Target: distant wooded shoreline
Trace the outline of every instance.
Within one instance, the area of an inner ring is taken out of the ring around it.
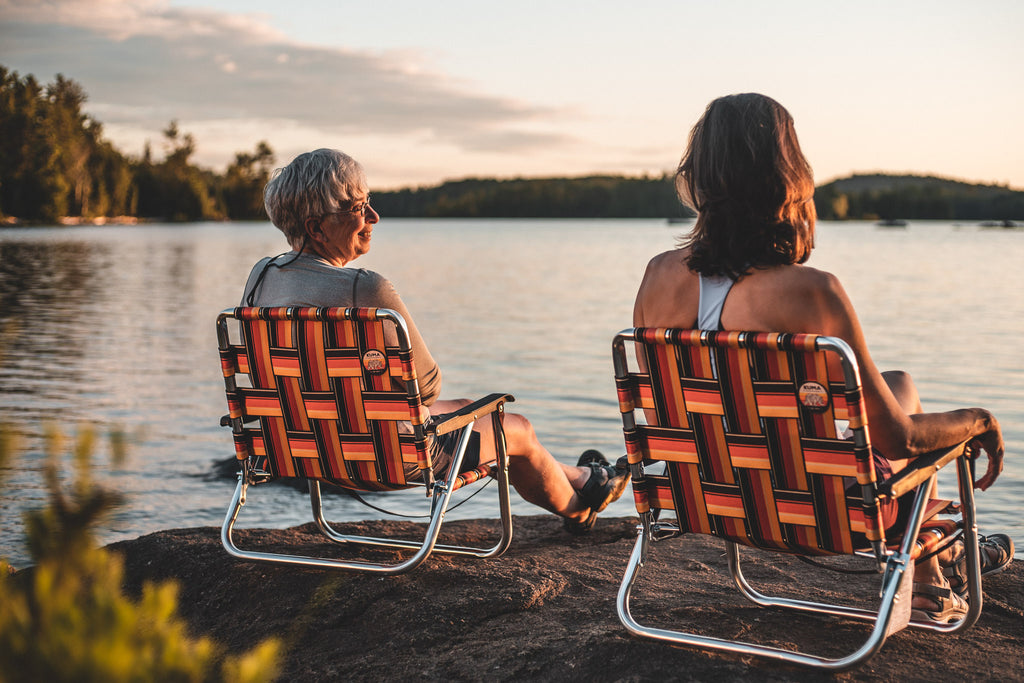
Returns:
[[[163,160],[156,160],[148,144],[141,158],[124,155],[103,138],[102,124],[81,111],[88,96],[79,84],[62,76],[44,87],[31,75],[22,77],[0,65],[0,225],[129,223],[136,222],[191,222],[207,220],[266,220],[261,192],[277,162],[268,142],[258,142],[253,152],[239,152],[223,174],[199,167],[189,161],[196,149],[194,138],[171,121],[163,132]],[[504,218],[650,218],[679,219],[694,216],[677,198],[672,172],[653,176],[594,175],[582,177],[519,178],[471,178],[447,181],[434,186],[372,192],[373,206],[385,217]],[[1000,185],[976,184],[931,176],[860,174],[819,185],[814,196],[819,218],[829,220],[934,220],[1024,222],[1024,192]]]

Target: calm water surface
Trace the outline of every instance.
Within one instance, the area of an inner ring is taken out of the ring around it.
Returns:
[[[104,451],[96,456],[97,477],[125,493],[128,502],[99,533],[105,543],[168,528],[220,525],[234,484],[211,476],[211,464],[232,455],[230,431],[217,425],[225,406],[213,324],[218,311],[236,304],[250,266],[262,256],[286,250],[282,235],[268,223],[0,230],[0,419],[20,434],[24,453],[8,472],[0,503],[0,554],[18,566],[28,562],[22,541],[22,512],[45,505],[41,473],[44,457],[38,434],[48,422],[73,435],[81,424],[124,429],[138,437],[127,462],[114,469]],[[375,230],[372,251],[356,264],[388,275],[406,301],[444,373],[444,396],[476,398],[492,391],[510,392],[518,399],[511,409],[528,415],[545,445],[563,462],[573,462],[582,450],[593,447],[615,456],[623,451],[610,359],[612,334],[630,324],[633,297],[649,257],[672,246],[683,226],[640,220],[566,221],[524,220],[384,220]],[[906,230],[881,230],[868,223],[821,224],[811,265],[837,273],[858,309],[876,362],[882,369],[903,368],[915,375],[928,411],[978,405],[992,409],[1003,424],[1007,448],[1006,472],[996,486],[978,497],[982,530],[1010,532],[1024,548],[1024,376],[1019,349],[1024,327],[1024,231],[982,230],[970,225],[914,221]],[[304,496],[281,486],[253,490],[240,522],[245,525],[285,527],[310,520]],[[331,499],[328,516],[342,522],[376,515],[350,499]],[[495,516],[490,502],[482,495],[452,513],[453,517]],[[605,513],[621,517],[634,513],[627,495]],[[543,512],[514,496],[515,514]],[[391,506],[405,512],[422,494]]]

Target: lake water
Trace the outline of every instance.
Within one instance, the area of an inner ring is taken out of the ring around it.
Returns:
[[[126,430],[138,437],[127,462],[112,468],[104,451],[96,456],[97,478],[125,493],[127,502],[99,532],[104,543],[169,528],[220,525],[235,482],[211,477],[211,464],[232,455],[230,431],[217,425],[225,406],[213,321],[220,310],[235,305],[251,265],[262,256],[286,250],[282,235],[268,223],[0,229],[0,420],[21,435],[22,455],[6,473],[0,506],[0,554],[18,567],[28,561],[22,542],[22,512],[45,505],[40,432],[49,421],[73,435],[81,423]],[[355,264],[384,273],[396,284],[445,374],[443,396],[476,398],[493,391],[511,392],[518,399],[511,409],[529,416],[543,442],[563,462],[573,462],[585,448],[597,448],[614,457],[623,452],[610,357],[612,334],[630,325],[633,297],[649,257],[671,247],[684,226],[651,220],[383,220],[374,231],[373,251]],[[992,409],[1003,425],[1008,451],[1003,479],[978,498],[982,531],[1008,531],[1024,546],[1024,466],[1024,365],[1021,360],[1024,315],[1024,232],[938,222],[914,222],[905,230],[880,229],[869,223],[822,223],[811,264],[838,274],[862,317],[872,352],[881,369],[903,368],[915,375],[928,411],[978,405]],[[252,490],[240,524],[285,527],[310,520],[304,495],[273,485]],[[334,496],[328,502],[328,516],[341,522],[376,516],[354,500]],[[452,517],[496,517],[488,495],[480,495],[452,513]],[[634,514],[629,494],[604,513],[618,517]],[[515,514],[544,512],[513,496]],[[408,511],[405,499],[391,506]]]

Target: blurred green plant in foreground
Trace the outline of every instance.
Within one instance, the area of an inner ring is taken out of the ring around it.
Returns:
[[[46,433],[47,463],[43,472],[50,496],[48,507],[25,515],[27,545],[36,565],[15,574],[6,561],[0,560],[0,682],[31,681],[271,681],[278,675],[280,643],[272,638],[246,653],[230,657],[210,637],[190,638],[186,624],[177,614],[177,586],[174,582],[146,583],[137,603],[122,593],[123,563],[119,556],[96,546],[93,533],[96,524],[120,504],[122,496],[93,482],[91,460],[97,441],[93,428],[83,428],[71,445],[75,477],[70,494],[63,492],[59,474],[66,441],[53,428]],[[0,477],[10,469],[17,450],[11,431],[0,424]],[[116,464],[124,460],[126,441],[122,434],[110,435],[111,460]]]

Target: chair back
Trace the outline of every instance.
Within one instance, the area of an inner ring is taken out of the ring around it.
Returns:
[[[359,490],[389,490],[433,481],[425,431],[420,416],[421,401],[405,322],[397,312],[384,308],[241,307],[221,312],[217,322],[219,347],[236,455],[257,477],[305,477]],[[398,345],[388,343],[387,326],[397,332]]]
[[[740,544],[772,550],[817,555],[854,552],[856,538],[866,537],[878,551],[884,541],[876,495],[874,470],[857,365],[852,352],[842,340],[815,335],[635,328],[617,334],[613,347],[618,397],[628,457],[633,469],[633,490],[638,513],[650,533],[695,532],[719,536]],[[838,355],[844,370],[835,373],[825,357],[830,353]],[[837,422],[847,423],[853,438],[845,438]],[[635,354],[631,361],[626,345],[632,341]]]

